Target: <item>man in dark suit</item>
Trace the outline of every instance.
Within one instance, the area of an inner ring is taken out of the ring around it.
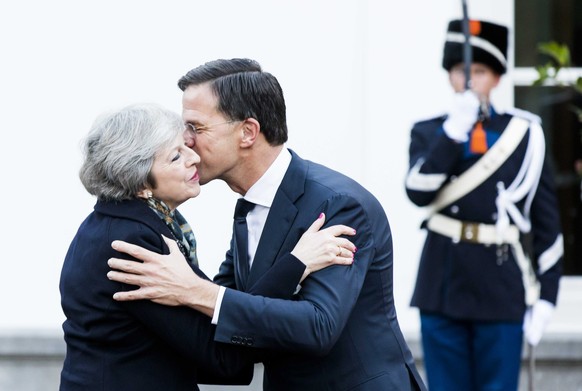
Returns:
[[[115,294],[118,300],[151,299],[163,304],[187,305],[211,316],[217,327],[214,341],[266,349],[262,361],[265,367],[264,390],[423,390],[424,386],[399,327],[394,306],[392,278],[393,257],[390,227],[382,207],[375,197],[353,180],[328,168],[302,159],[283,145],[287,140],[285,104],[281,88],[273,75],[263,71],[257,62],[245,59],[212,61],[188,72],[178,83],[183,92],[183,120],[187,126],[185,141],[201,156],[199,171],[201,185],[218,178],[254,205],[246,217],[249,228],[248,239],[237,239],[236,227],[230,248],[215,280],[220,287],[178,267],[180,254],[174,251],[168,256],[160,256],[123,242],[114,242],[114,248],[143,260],[144,265],[112,258],[110,267],[131,273],[109,272],[109,278],[141,286],[140,290]],[[272,299],[246,294],[272,266],[277,254],[289,251],[321,211],[327,215],[327,224],[343,224],[356,228],[357,234],[351,238],[357,249],[353,266],[330,267],[312,275],[303,282],[293,300]]]

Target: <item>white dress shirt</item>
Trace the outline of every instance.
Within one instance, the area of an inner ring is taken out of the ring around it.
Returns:
[[[284,147],[275,160],[263,175],[247,192],[243,198],[257,205],[247,214],[249,263],[249,271],[252,266],[261,235],[271,206],[275,197],[277,191],[291,162],[291,153]],[[221,305],[226,287],[220,287],[211,324],[217,324]]]

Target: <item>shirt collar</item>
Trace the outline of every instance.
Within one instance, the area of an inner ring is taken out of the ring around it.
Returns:
[[[289,166],[292,158],[290,152],[285,148],[283,148],[275,160],[267,170],[251,188],[247,192],[244,197],[246,200],[265,207],[270,208],[280,185]]]

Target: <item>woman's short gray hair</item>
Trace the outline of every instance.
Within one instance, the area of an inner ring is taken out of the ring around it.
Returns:
[[[96,119],[84,142],[84,160],[79,174],[81,181],[88,192],[102,200],[110,200],[117,201],[134,198],[139,191],[145,189],[147,185],[155,186],[150,175],[151,170],[156,154],[169,145],[184,128],[183,122],[178,114],[168,110],[157,104],[147,103],[132,105],[111,113],[103,114]]]

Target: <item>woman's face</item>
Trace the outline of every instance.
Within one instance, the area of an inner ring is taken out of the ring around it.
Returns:
[[[487,98],[488,99],[492,90],[497,86],[500,80],[500,76],[496,73],[487,65],[479,63],[473,63],[471,66],[471,88],[478,96]],[[463,63],[459,63],[450,69],[449,74],[449,80],[455,92],[463,92],[465,89],[465,76]]]
[[[157,153],[152,167],[151,174],[156,182],[156,188],[150,189],[154,197],[164,202],[172,211],[188,199],[196,197],[200,192],[200,186],[197,165],[200,161],[200,157],[191,149],[184,144],[184,140],[182,135],[178,134],[173,142],[171,146]]]

